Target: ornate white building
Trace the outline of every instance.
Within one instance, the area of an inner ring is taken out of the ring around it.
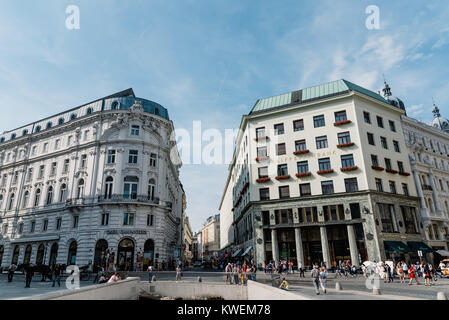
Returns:
[[[180,258],[183,202],[183,191],[179,179],[180,161],[171,162],[171,158],[179,159],[176,144],[170,138],[174,128],[166,109],[157,103],[144,99],[136,98],[131,88],[19,128],[0,134],[0,266],[5,267],[12,263],[20,264],[29,262],[50,265],[54,263],[83,265],[116,264],[121,269],[135,270],[151,263],[160,267]]]

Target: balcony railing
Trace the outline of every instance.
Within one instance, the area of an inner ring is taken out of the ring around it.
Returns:
[[[433,188],[429,185],[423,184],[422,187],[423,190],[426,190],[433,191]]]
[[[172,202],[165,201],[161,200],[158,198],[150,198],[146,195],[134,195],[114,194],[109,197],[101,196],[98,197],[98,202],[101,203],[110,203],[123,202],[140,203],[160,205],[165,207],[172,208]]]

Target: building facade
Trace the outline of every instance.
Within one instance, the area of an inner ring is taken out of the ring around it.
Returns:
[[[430,125],[421,122],[403,115],[402,119],[405,141],[410,154],[410,159],[412,171],[420,201],[420,210],[422,217],[427,242],[433,250],[438,251],[442,254],[447,254],[449,243],[449,129],[449,121],[441,116],[438,108],[434,105],[433,111],[434,119]],[[423,251],[431,253],[427,248]]]
[[[220,215],[217,215],[209,217],[204,224],[202,228],[201,234],[201,239],[202,261],[210,261],[218,257],[218,253],[220,249]]]
[[[295,263],[300,261],[307,266],[323,261],[329,266],[334,266],[340,260],[350,259],[356,266],[365,260],[377,261],[391,259],[413,260],[418,253],[409,245],[421,242],[423,238],[423,226],[419,212],[419,202],[409,162],[408,153],[402,132],[401,115],[405,113],[403,103],[392,96],[387,85],[384,91],[385,97],[345,80],[338,80],[333,82],[269,98],[258,100],[249,114],[243,116],[223,198],[231,191],[232,195],[231,211],[222,203],[220,214],[232,215],[235,247],[232,257],[250,260],[254,259],[258,267],[262,267],[265,261],[286,259]]]
[[[183,249],[182,262],[184,266],[188,266],[192,264],[193,262],[193,249],[192,242],[193,236],[189,220],[187,216],[188,215],[184,215],[183,224],[182,251]]]
[[[10,264],[32,263],[51,265],[55,263],[85,265],[104,265],[108,268],[115,264],[122,270],[142,269],[150,264],[157,266],[167,265],[176,259],[176,252],[181,252],[181,223],[183,191],[179,179],[180,162],[171,160],[170,153],[177,155],[176,144],[169,139],[174,128],[166,109],[157,103],[144,99],[136,98],[131,88],[122,92],[97,100],[0,135],[0,264],[4,267]]]
[[[195,233],[192,239],[193,257],[194,264],[196,261],[201,262],[203,261],[202,256],[202,233],[203,232],[199,231]]]

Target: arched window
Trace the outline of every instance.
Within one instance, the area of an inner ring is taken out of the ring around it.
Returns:
[[[71,114],[70,119],[71,120],[75,120],[77,118],[76,114]]]
[[[16,245],[13,252],[11,264],[13,264],[17,265],[18,263],[19,256],[20,250],[20,249],[19,245]]]
[[[36,126],[35,130],[36,134],[38,132],[40,132],[41,128],[42,127],[38,125],[39,126]]]
[[[52,122],[48,122],[46,125],[46,128],[49,129],[52,127]]]
[[[84,193],[84,179],[80,179],[78,183],[77,194],[77,199],[79,199],[83,197]]]
[[[77,246],[77,242],[74,240],[70,243],[68,255],[67,265],[74,265],[76,264]]]
[[[22,207],[22,208],[26,208],[28,206],[29,196],[29,192],[28,190],[24,192]]]
[[[15,198],[15,194],[13,192],[10,197],[9,203],[8,206],[8,210],[12,210],[14,203]]]
[[[45,249],[44,244],[40,244],[37,251],[36,258],[36,264],[38,265],[42,265],[43,263],[44,253]]]
[[[124,196],[123,194],[124,199],[137,199],[138,185],[139,180],[138,177],[134,176],[126,176],[124,180]]]
[[[155,190],[156,183],[154,179],[150,179],[149,181],[148,188],[148,200],[154,200]]]
[[[41,190],[39,189],[37,189],[35,193],[34,205],[35,207],[39,206],[40,202]]]
[[[64,123],[64,118],[59,118],[58,120],[58,124],[61,125]]]
[[[106,199],[110,199],[112,197],[113,183],[113,178],[110,176],[108,176],[105,181],[105,189],[104,198]]]
[[[53,188],[51,185],[48,189],[47,194],[47,205],[48,205],[52,204],[53,200]]]
[[[67,189],[66,184],[62,184],[60,190],[59,198],[59,202],[64,202],[66,199],[66,191]]]
[[[115,110],[118,109],[118,102],[116,101],[114,101],[111,106],[111,110]]]
[[[4,251],[4,246],[0,246],[0,266],[2,263]]]
[[[159,115],[159,109],[157,107],[153,110],[155,110],[155,115]]]
[[[28,134],[28,130],[26,128],[24,131],[23,129],[22,135],[25,136]]]
[[[0,139],[0,143],[3,143],[5,140],[5,138],[3,137],[1,138]]]
[[[56,264],[56,260],[58,251],[58,245],[57,243],[53,243],[53,244],[50,251],[49,265],[52,266]]]
[[[25,252],[24,257],[23,263],[27,265],[28,264],[30,263],[31,259],[32,247],[31,245],[27,245]]]
[[[92,114],[92,108],[88,108],[86,112],[86,115],[88,115]]]
[[[16,134],[15,133],[11,135],[11,140],[14,140],[16,138]]]

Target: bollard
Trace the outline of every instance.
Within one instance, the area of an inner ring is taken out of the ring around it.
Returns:
[[[155,282],[156,280],[156,276],[153,275],[152,280],[152,282]]]
[[[438,292],[437,295],[437,300],[448,300],[448,299],[445,293],[443,292]]]
[[[343,289],[340,283],[341,282],[336,282],[335,290],[336,289],[338,291],[342,291]]]
[[[197,280],[199,281],[197,282],[202,282],[202,278],[199,276]]]
[[[373,291],[373,295],[381,295],[380,289],[379,288],[375,288],[374,286]]]

